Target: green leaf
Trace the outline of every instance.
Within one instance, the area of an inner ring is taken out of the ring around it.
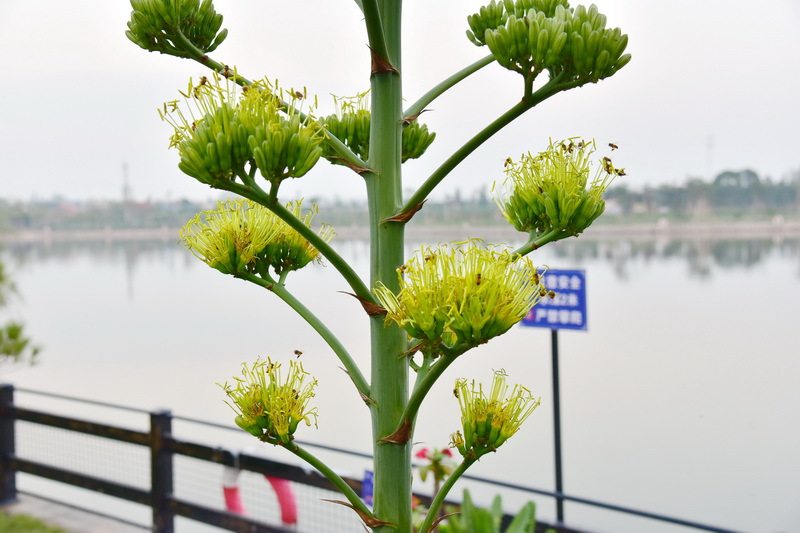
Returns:
[[[518,513],[506,531],[506,533],[534,533],[536,523],[535,516],[535,504],[532,502],[528,502]]]

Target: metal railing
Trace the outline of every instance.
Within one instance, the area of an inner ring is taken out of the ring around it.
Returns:
[[[180,516],[233,531],[280,533],[296,530],[220,510],[176,496],[174,489],[175,474],[173,466],[175,457],[184,457],[283,479],[305,486],[332,491],[336,490],[328,480],[315,471],[249,454],[176,438],[172,432],[172,420],[198,424],[223,430],[236,430],[233,427],[188,417],[173,416],[169,411],[151,411],[24,388],[17,388],[21,392],[108,408],[118,409],[149,416],[149,431],[139,431],[20,407],[14,403],[14,386],[0,384],[0,504],[15,500],[18,491],[16,485],[16,473],[20,472],[79,487],[150,507],[152,515],[152,530],[158,533],[171,533],[174,529],[175,516]],[[115,481],[17,456],[16,423],[19,421],[135,445],[146,448],[149,454],[149,490],[129,483]],[[730,530],[693,521],[549,490],[465,474],[463,479],[533,495],[550,497],[557,501],[565,501],[692,529],[721,533],[734,533]],[[370,460],[371,454],[314,443],[297,441],[305,446]],[[562,524],[537,523],[537,533],[552,528],[561,533],[578,532]],[[362,488],[361,480],[345,477],[345,481],[359,494]],[[502,521],[507,524],[513,517],[507,514]],[[430,498],[421,494],[421,502],[428,503]]]

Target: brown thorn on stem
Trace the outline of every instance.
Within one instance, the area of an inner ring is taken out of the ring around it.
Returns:
[[[341,157],[336,157],[335,159],[342,164],[346,166],[358,174],[362,175],[373,172],[370,168],[360,166],[352,163]]]
[[[432,523],[431,528],[429,532],[434,531],[435,531],[437,527],[441,522],[449,517],[453,516],[458,515],[461,513],[459,512],[454,512],[452,513],[448,513],[440,516]]]
[[[387,218],[383,219],[381,223],[396,222],[405,223],[409,221],[416,213],[422,209],[427,200],[427,199],[421,202],[410,209]]]
[[[418,352],[424,347],[425,343],[424,341],[420,341],[412,346],[404,352],[400,354],[399,358],[413,357],[414,354]]]
[[[329,499],[321,499],[323,501],[340,505],[347,507],[356,512],[364,523],[370,528],[375,528],[385,526],[396,528],[394,524],[388,521],[381,520],[376,517],[356,508],[351,504],[345,501]]]
[[[353,293],[348,292],[344,291],[338,291],[338,292],[352,296],[358,300],[368,315],[372,317],[379,316],[383,316],[387,314],[387,310],[380,305],[365,299]]]
[[[368,407],[370,407],[374,405],[377,405],[375,401],[375,400],[370,397],[359,391],[359,394],[361,398]]]
[[[372,48],[368,47],[370,50],[372,63],[371,66],[371,74],[390,73],[398,74],[398,71],[387,58],[382,56]]]
[[[398,428],[391,434],[378,440],[380,443],[405,445],[410,438],[411,430],[411,421],[405,418]]]
[[[431,109],[424,109],[414,114],[404,117],[402,120],[403,125],[407,126],[416,121],[421,114],[425,112],[432,111]]]
[[[359,395],[364,403],[368,406],[376,405],[376,403],[373,399],[362,392],[358,391]],[[344,372],[348,377],[352,377],[349,371],[343,367],[337,367]]]
[[[340,164],[349,168],[360,175],[362,175],[373,172],[372,169],[354,164],[350,162],[344,158],[339,156],[331,156],[326,158],[332,163],[336,163]]]

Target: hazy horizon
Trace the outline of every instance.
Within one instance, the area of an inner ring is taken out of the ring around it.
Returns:
[[[800,4],[777,0],[756,11],[743,1],[645,3],[628,0],[600,0],[597,4],[610,23],[629,33],[633,62],[614,77],[558,96],[542,104],[485,144],[449,176],[438,194],[469,193],[501,176],[504,157],[543,149],[549,137],[584,136],[621,145],[615,159],[629,171],[625,181],[634,190],[646,185],[681,184],[690,176],[708,179],[723,170],[751,169],[777,180],[800,166],[796,148],[800,70],[790,66],[800,64]],[[7,53],[6,83],[0,103],[0,142],[3,146],[0,198],[17,199],[63,197],[71,199],[108,199],[121,197],[123,161],[128,163],[130,185],[135,199],[211,199],[217,194],[177,170],[177,152],[166,149],[170,129],[154,113],[161,102],[174,98],[189,78],[208,74],[195,62],[144,52],[123,35],[130,10],[128,3],[91,0],[81,3],[7,0],[0,5],[0,46]],[[361,16],[352,0],[292,2],[289,16],[283,3],[215,1],[230,36],[212,56],[237,67],[251,77],[278,77],[285,85],[304,86],[320,96],[321,114],[332,110],[329,94],[349,95],[366,89],[369,60]],[[486,1],[452,1],[405,3],[404,96],[409,103],[448,75],[487,54],[474,46],[465,38],[466,18]],[[522,80],[494,63],[436,101],[422,118],[438,136],[425,157],[405,165],[408,189],[414,187],[456,148],[519,99]],[[292,180],[285,194],[347,199],[363,197],[362,180],[350,171],[322,163],[303,179]],[[286,31],[290,20],[301,21],[303,31]]]

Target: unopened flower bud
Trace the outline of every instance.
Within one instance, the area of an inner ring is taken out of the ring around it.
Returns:
[[[369,92],[364,92],[352,97],[333,97],[337,108],[335,113],[319,119],[319,121],[330,133],[338,138],[360,158],[365,161],[369,158],[369,146],[371,123],[371,114],[369,110]],[[403,125],[402,138],[402,161],[418,158],[422,156],[435,138],[436,134],[429,131],[427,126],[414,120]],[[342,163],[339,156],[331,147],[326,147],[324,157],[334,164]]]
[[[502,67],[521,73],[530,84],[541,72],[548,71],[552,79],[557,76],[563,82],[579,85],[597,81],[610,76],[626,65],[631,56],[624,53],[628,39],[619,28],[606,29],[606,17],[598,12],[594,5],[587,9],[581,5],[572,10],[566,0],[504,0],[500,2],[493,1],[468,18],[470,28],[467,32],[468,38],[479,47],[486,44],[495,58]]]
[[[186,58],[197,58],[198,54],[205,54],[213,51],[223,42],[227,35],[227,29],[220,30],[223,17],[215,11],[212,0],[131,0],[132,11],[126,34],[129,39],[143,49]]]
[[[197,85],[191,81],[186,91],[181,93],[184,102],[174,101],[164,104],[159,115],[175,129],[170,141],[170,147],[176,147],[181,155],[180,169],[197,180],[213,186],[221,181],[230,181],[245,171],[246,164],[258,168],[262,176],[273,184],[286,178],[303,176],[316,164],[322,154],[323,133],[319,125],[298,109],[305,100],[304,93],[283,90],[277,84],[262,80],[252,84],[240,92],[235,83],[216,74],[210,79],[203,77]]]

